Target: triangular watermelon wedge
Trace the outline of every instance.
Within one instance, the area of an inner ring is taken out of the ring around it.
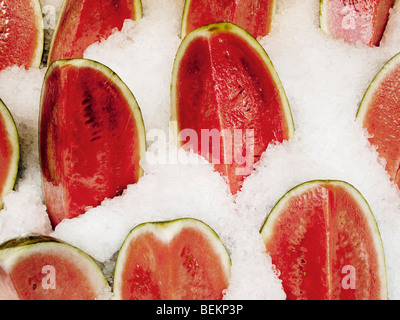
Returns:
[[[40,66],[42,58],[44,46],[44,38],[43,21],[41,7],[39,0],[2,0],[0,3],[0,70],[15,65],[27,68]]]
[[[283,86],[267,54],[255,38],[241,28],[231,23],[223,22],[200,27],[185,37],[176,55],[173,71],[171,89],[171,120],[177,123],[175,135],[178,145],[201,155],[211,163],[228,180],[231,192],[235,194],[240,190],[245,177],[251,173],[253,166],[259,159],[269,144],[282,142],[294,136],[294,127],[291,112]]]
[[[320,26],[323,32],[339,39],[343,39],[348,42],[352,43],[361,42],[369,46],[378,46],[380,42],[389,18],[389,11],[393,6],[395,0],[320,0]]]
[[[375,146],[380,157],[386,161],[385,167],[392,181],[400,188],[400,177],[399,173],[400,163],[400,107],[398,101],[400,101],[400,54],[398,54],[388,61],[375,77],[369,86],[365,93],[356,116],[358,120],[367,131],[369,135],[369,140],[372,145]]]
[[[270,213],[261,231],[267,251],[279,272],[284,290],[289,300],[299,299],[306,300],[372,300],[387,299],[388,294],[387,287],[386,268],[383,247],[378,227],[373,214],[368,204],[359,191],[346,182],[333,180],[318,180],[304,183],[287,192],[278,202]]]
[[[95,61],[84,59],[72,59],[68,60],[57,60],[48,68],[42,87],[40,118],[40,132],[39,136],[41,168],[45,200],[49,216],[54,227],[65,218],[73,218],[85,212],[88,207],[98,206],[103,200],[120,195],[128,184],[135,184],[144,172],[139,163],[146,149],[145,131],[141,111],[132,92],[114,72],[107,67]]]
[[[276,0],[186,0],[184,10],[181,27],[181,37],[182,39],[190,32],[202,26],[218,22],[231,22],[241,27],[251,34],[256,38],[266,36],[270,31],[276,8]]]
[[[0,209],[4,208],[2,200],[7,193],[13,189],[17,177],[20,155],[18,134],[15,123],[11,114],[2,101],[0,99],[0,169]]]
[[[91,44],[108,38],[114,30],[121,30],[126,19],[139,20],[142,16],[142,9],[141,0],[115,0],[111,1],[95,0],[64,0],[56,28],[51,41],[47,64],[49,65],[56,60],[72,58],[83,58],[83,53]]]

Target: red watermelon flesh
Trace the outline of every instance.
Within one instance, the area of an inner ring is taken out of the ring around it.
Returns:
[[[293,189],[282,198],[271,212],[263,228],[262,233],[267,250],[280,273],[282,284],[288,299],[327,300],[365,300],[387,299],[386,275],[383,251],[378,229],[372,214],[366,202],[354,187],[340,181],[315,181],[303,184]]]
[[[389,16],[389,11],[393,6],[394,0],[321,0],[321,11],[320,18],[322,30],[336,38],[340,38],[353,43],[360,41],[365,44],[371,46],[378,46],[380,42],[386,26]]]
[[[131,92],[113,72],[104,66],[92,61],[81,59],[55,61],[47,72],[42,91],[40,129],[40,155],[45,199],[50,219],[55,227],[63,218],[72,218],[84,213],[87,207],[95,207],[105,199],[120,195],[127,185],[137,182],[142,173],[139,162],[145,148],[144,128],[140,110]]]
[[[219,23],[206,26],[193,31],[183,42],[175,60],[173,79],[171,90],[172,98],[172,120],[177,120],[179,137],[185,149],[194,150],[213,163],[216,169],[228,179],[231,191],[234,195],[239,191],[245,177],[249,175],[253,167],[271,142],[281,142],[290,138],[294,131],[290,109],[282,86],[265,52],[255,39],[240,28],[230,23]],[[197,139],[185,134],[190,130],[196,133]]]
[[[141,0],[83,0],[79,1],[73,0],[65,0],[62,7],[57,27],[53,37],[48,60],[48,66],[55,60],[71,58],[83,58],[84,51],[92,44],[98,41],[108,38],[114,30],[121,30],[126,19],[138,20],[142,15]]]
[[[7,272],[6,277],[12,284],[14,292],[20,300],[93,300],[106,292],[108,284],[103,274],[93,259],[82,251],[70,245],[48,237],[34,236],[30,236],[23,238],[13,239],[0,246],[0,262],[3,266],[3,270]]]
[[[0,71],[12,65],[22,66],[27,68],[40,66],[43,50],[44,39],[42,15],[40,5],[38,0],[2,0],[0,3]]]
[[[400,116],[400,107],[398,102],[400,99],[400,55],[397,55],[388,61],[371,83],[364,96],[357,114],[357,117],[369,134],[369,140],[372,145],[375,146],[380,157],[386,161],[385,168],[389,175],[392,181],[400,187],[400,178],[399,174],[400,160],[400,130],[399,126]]]
[[[118,256],[114,280],[114,292],[119,299],[128,300],[201,300],[207,299],[218,300],[222,299],[223,291],[229,286],[230,266],[230,259],[218,237],[210,228],[198,220],[190,219],[181,219],[170,222],[144,224],[135,228],[127,238]]]
[[[254,36],[255,38],[265,36],[270,32],[272,20],[275,13],[276,0],[190,0],[186,0],[182,24],[181,36],[182,38],[192,31],[202,26],[213,23],[220,22],[230,22],[238,25]]]

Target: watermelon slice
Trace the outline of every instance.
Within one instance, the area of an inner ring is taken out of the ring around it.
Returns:
[[[84,213],[86,208],[98,206],[105,198],[111,198],[122,193],[128,184],[136,183],[142,174],[139,162],[146,147],[144,126],[140,110],[133,95],[129,89],[115,73],[103,65],[94,61],[84,59],[56,60],[47,71],[42,89],[40,119],[40,157],[45,200],[50,220],[55,227],[63,218],[72,218]]]
[[[189,34],[182,42],[175,59],[171,86],[172,114],[171,119],[177,123],[175,135],[178,145],[202,155],[215,166],[216,170],[228,179],[232,194],[236,194],[240,189],[245,177],[250,174],[254,164],[260,157],[270,143],[290,139],[295,133],[290,108],[282,85],[266,53],[259,43],[248,33],[236,25],[226,22],[208,25],[197,29]]]
[[[336,38],[343,39],[351,43],[355,43],[359,41],[369,46],[378,46],[380,42],[389,18],[389,11],[393,6],[395,0],[320,0],[320,27],[325,33],[331,35]]]
[[[270,31],[273,18],[275,14],[276,6],[276,0],[190,0],[186,0],[183,15],[181,29],[181,37],[182,39],[190,32],[202,26],[213,23],[220,22],[231,22],[241,27],[251,34],[256,38],[266,36]]]
[[[0,70],[15,65],[27,68],[40,66],[43,53],[44,42],[43,19],[39,0],[2,0],[0,3]]]
[[[0,98],[0,169],[0,209],[4,208],[2,200],[6,194],[13,189],[17,177],[20,155],[18,134],[12,115],[4,104]]]
[[[207,299],[215,300],[222,299],[224,290],[228,287],[229,283],[231,262],[228,254],[218,235],[207,224],[195,219],[186,218],[166,222],[144,223],[134,228],[126,238],[120,250],[115,267],[114,282],[114,294],[117,299],[130,300],[202,300]]]
[[[386,161],[385,168],[393,182],[400,187],[400,178],[399,174],[400,162],[400,129],[398,125],[400,118],[400,107],[398,103],[400,96],[400,54],[398,54],[389,60],[375,77],[366,91],[359,108],[356,117],[369,134],[369,141],[376,149],[380,157]]]
[[[330,300],[337,299],[342,300],[387,299],[387,291],[386,272],[383,249],[379,231],[372,213],[366,201],[354,187],[343,181],[311,181],[300,185],[291,190],[281,198],[269,215],[261,231],[267,250],[280,273],[280,277],[288,299]]]
[[[139,20],[142,15],[142,11],[141,0],[83,0],[79,1],[73,0],[64,0],[61,10],[60,15],[52,40],[49,51],[48,66],[55,60],[71,58],[83,58],[84,51],[92,44],[96,42],[108,38],[114,30],[121,30],[126,19]]]
[[[108,283],[101,270],[93,259],[81,250],[68,244],[53,238],[36,235],[31,235],[24,237],[10,240],[0,245],[0,267],[3,271],[3,275],[6,274],[5,278],[11,281],[11,297],[15,296],[15,292],[20,300],[93,300],[106,292],[109,287]]]

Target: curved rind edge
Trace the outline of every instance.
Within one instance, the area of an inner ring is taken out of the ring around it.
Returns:
[[[191,3],[191,0],[185,0],[184,8],[181,20],[180,38],[183,39],[184,39],[187,34],[186,32],[187,26],[187,17],[189,12],[189,8]]]
[[[277,5],[277,1],[279,0],[272,0],[272,9],[271,15],[270,17],[271,21],[270,23],[272,29],[272,25],[276,15]],[[267,34],[269,34],[268,32]]]
[[[400,66],[400,52],[386,62],[380,70],[375,76],[367,88],[361,101],[358,109],[356,115],[356,120],[363,123],[365,117],[368,111],[370,102],[375,94],[380,85],[385,79],[386,75],[391,71],[397,66]]]
[[[143,16],[143,10],[142,1],[140,0],[133,0],[133,5],[135,9],[135,13],[134,20],[136,21],[142,18]]]
[[[41,4],[39,0],[31,0],[31,4],[32,4],[35,15],[36,21],[36,25],[39,33],[38,35],[38,39],[36,45],[36,50],[34,51],[34,55],[32,59],[30,67],[35,67],[39,68],[41,65],[44,52],[44,26],[43,19],[42,8]]]
[[[320,0],[319,11],[319,20],[320,28],[325,34],[329,35],[330,33],[328,25],[328,21],[327,19],[328,13],[327,15],[328,7],[328,3],[327,5],[328,0]]]
[[[52,56],[55,39],[57,35],[59,27],[61,23],[61,17],[63,16],[66,6],[67,0],[63,0],[59,15],[56,23],[56,27],[55,28],[50,42],[48,55],[46,65],[47,63],[47,67],[50,67],[51,63],[49,62],[53,59],[51,58]]]

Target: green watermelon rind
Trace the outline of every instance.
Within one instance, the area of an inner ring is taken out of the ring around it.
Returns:
[[[44,36],[45,38],[44,29],[43,16],[42,12],[42,8],[41,4],[39,0],[31,0],[34,9],[37,27],[39,33],[38,37],[38,41],[36,44],[36,48],[30,67],[35,67],[40,68],[44,53],[44,41],[45,43]]]
[[[97,261],[78,247],[72,245],[53,237],[35,234],[31,234],[18,238],[14,238],[0,244],[0,264],[6,272],[10,272],[15,265],[17,263],[31,254],[34,254],[38,252],[46,252],[46,250],[53,250],[56,252],[69,252],[71,259],[76,259],[86,267],[86,273],[91,280],[91,285],[99,295],[103,294],[109,287],[109,284]]]
[[[68,66],[66,65],[82,68],[88,67],[98,71],[101,73],[121,91],[131,109],[132,115],[135,121],[135,124],[139,139],[139,160],[142,158],[146,151],[147,147],[146,142],[145,127],[141,111],[136,99],[132,92],[128,87],[116,73],[108,67],[101,63],[94,60],[79,58],[74,59],[55,60],[48,69],[45,75],[42,88],[40,101],[39,120],[39,147],[40,145],[40,127],[44,93],[46,89],[46,81],[54,69],[59,67]],[[138,168],[138,174],[139,178],[143,176],[144,172],[140,165]],[[40,156],[40,162],[42,161]]]
[[[16,238],[10,239],[0,244],[0,252],[4,250],[15,249],[29,245],[32,245],[39,242],[47,242],[52,241],[59,242],[61,241],[57,239],[49,236],[45,236],[36,234],[30,234]]]
[[[58,32],[65,9],[66,8],[67,0],[63,0],[63,1],[58,18],[54,32],[52,36],[52,37],[49,48],[49,52],[47,62],[47,66],[49,67],[51,63],[50,63],[54,45],[55,39]],[[142,18],[143,14],[143,11],[142,4],[141,0],[132,0],[133,4],[133,6],[135,9],[135,16],[131,18],[135,19],[133,20],[138,20]]]
[[[339,185],[343,187],[348,191],[361,207],[365,217],[368,222],[368,226],[374,236],[374,246],[381,261],[378,265],[382,267],[379,271],[379,277],[382,281],[381,294],[381,299],[388,299],[388,294],[387,275],[385,258],[383,245],[379,229],[373,213],[370,206],[359,190],[349,183],[345,181],[337,180],[312,180],[300,184],[288,191],[285,195],[281,197],[272,209],[266,219],[260,231],[262,237],[264,242],[265,243],[271,239],[276,221],[279,219],[279,214],[285,206],[288,200],[299,195],[312,188],[320,185],[324,185],[328,184],[333,185]]]
[[[186,33],[187,22],[187,18],[189,11],[190,5],[192,0],[185,0],[184,8],[181,21],[181,26],[180,35],[181,39],[184,39],[187,34]]]
[[[328,25],[328,18],[327,20],[328,15],[327,10],[328,12],[328,1],[326,0],[320,0],[319,11],[319,18],[320,28],[325,34],[330,35],[330,33]]]
[[[399,53],[389,59],[375,76],[369,85],[363,96],[356,114],[356,119],[362,123],[363,123],[365,117],[369,110],[370,104],[374,97],[376,92],[379,88],[381,84],[385,81],[387,74],[400,65],[400,53]]]
[[[19,166],[20,154],[19,138],[17,128],[11,113],[0,98],[0,116],[4,121],[8,135],[8,140],[11,144],[12,148],[12,155],[10,159],[10,165],[8,177],[3,187],[3,191],[0,195],[0,211],[3,207],[2,198],[8,193],[14,188],[17,178]]]
[[[135,16],[135,22],[143,17],[143,8],[141,0],[133,0],[136,15]]]
[[[266,68],[270,74],[278,90],[281,102],[281,106],[288,129],[288,139],[291,139],[294,135],[294,131],[295,131],[293,118],[290,106],[284,89],[280,79],[268,55],[265,50],[253,36],[242,28],[230,22],[220,22],[203,26],[189,33],[183,40],[177,52],[174,63],[172,74],[172,79],[170,88],[171,94],[171,119],[173,123],[177,123],[177,126],[174,126],[174,134],[176,145],[181,146],[183,143],[179,143],[178,134],[180,130],[177,115],[177,99],[176,95],[177,81],[177,77],[179,70],[180,62],[184,56],[188,47],[194,39],[201,37],[207,38],[218,32],[230,32],[240,37],[249,44],[252,49],[256,52],[264,63]]]
[[[57,22],[50,42],[48,55],[47,60],[47,67],[50,67],[51,55],[52,55],[55,39],[59,29],[61,22],[62,19],[61,19],[64,13],[67,2],[67,0],[63,0],[61,7],[60,12],[58,16]]]
[[[192,0],[185,0],[184,8],[181,21],[181,26],[180,35],[181,39],[183,39],[189,34],[187,33],[186,32],[187,22],[187,18],[188,16],[191,3]]]
[[[180,218],[175,220],[151,222],[146,222],[138,225],[131,230],[123,242],[117,257],[115,266],[114,275],[113,291],[116,299],[121,299],[121,294],[120,290],[123,282],[122,277],[122,273],[126,261],[127,251],[132,240],[137,237],[146,232],[151,232],[157,236],[161,240],[168,242],[185,227],[189,227],[201,230],[204,235],[207,235],[207,237],[213,245],[213,247],[220,258],[223,269],[228,281],[231,274],[231,260],[229,254],[220,237],[209,225],[198,219],[192,218]]]

